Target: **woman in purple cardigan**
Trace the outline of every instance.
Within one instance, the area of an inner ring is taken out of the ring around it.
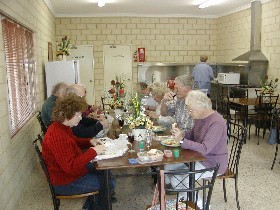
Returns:
[[[194,127],[190,130],[184,133],[178,128],[173,128],[172,133],[178,141],[182,141],[181,148],[193,150],[201,153],[206,159],[205,161],[199,162],[196,163],[195,168],[196,170],[205,168],[212,167],[217,163],[221,164],[220,165],[218,174],[222,174],[226,171],[227,167],[228,160],[227,141],[227,127],[225,119],[217,112],[212,109],[212,105],[211,101],[206,94],[198,90],[191,90],[188,94],[185,100],[185,103],[189,112],[191,116],[194,121]],[[186,164],[175,164],[164,168],[170,170],[187,168]],[[197,177],[195,179],[205,178],[209,176],[207,174],[203,176]],[[176,187],[176,181],[171,179],[171,184]]]

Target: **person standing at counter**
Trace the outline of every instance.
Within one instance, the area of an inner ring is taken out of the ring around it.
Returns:
[[[196,89],[205,89],[209,90],[207,92],[208,97],[210,97],[211,85],[211,80],[213,80],[214,76],[212,68],[207,64],[206,63],[208,59],[208,56],[206,55],[201,55],[200,58],[200,63],[195,66],[192,73],[192,76],[195,82]]]

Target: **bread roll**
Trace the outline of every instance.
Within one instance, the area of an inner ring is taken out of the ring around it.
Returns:
[[[176,128],[177,127],[177,123],[173,123],[172,125],[172,129]]]

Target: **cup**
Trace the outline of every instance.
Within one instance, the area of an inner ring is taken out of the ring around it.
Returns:
[[[139,141],[138,147],[139,145],[139,151],[142,152],[144,151],[145,146],[145,142],[143,141]]]
[[[128,139],[130,143],[133,143],[134,141],[134,135],[132,133],[128,133]]]
[[[174,158],[179,158],[180,154],[180,151],[178,149],[174,149],[173,154]]]
[[[126,140],[128,136],[125,134],[119,134],[119,139],[122,140]]]

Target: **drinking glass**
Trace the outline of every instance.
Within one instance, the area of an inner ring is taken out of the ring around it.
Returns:
[[[151,137],[147,137],[146,142],[146,146],[149,151],[150,146],[151,148],[152,142],[152,138]]]
[[[132,148],[134,140],[134,135],[132,133],[128,133],[128,138],[129,144],[131,147],[129,151],[127,151],[131,153],[135,152]]]
[[[123,119],[119,119],[118,122],[121,130],[121,132],[124,125],[124,120]]]

